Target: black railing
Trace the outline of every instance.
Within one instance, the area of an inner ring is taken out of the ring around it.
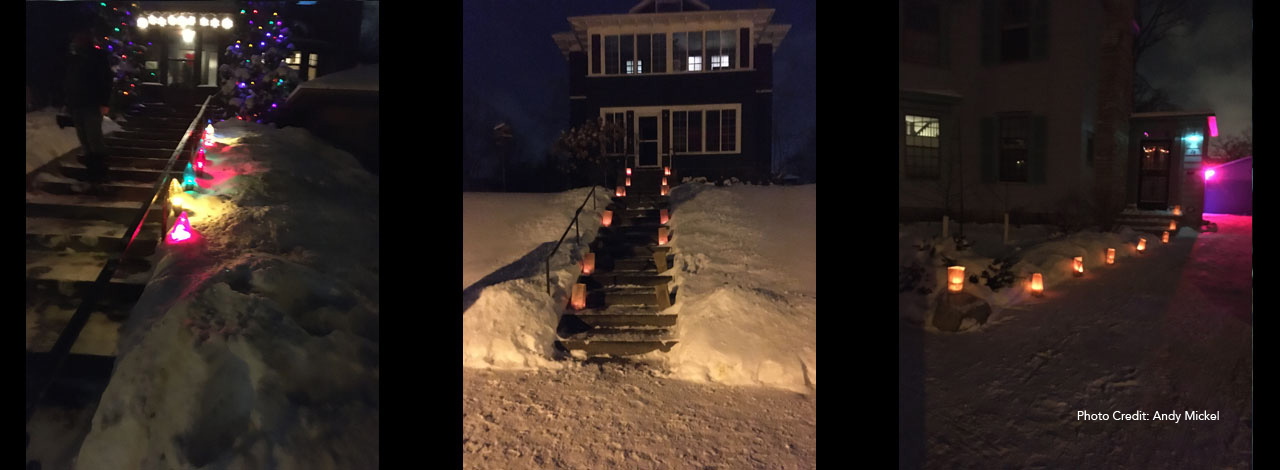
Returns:
[[[26,419],[29,422],[41,400],[63,367],[72,347],[104,292],[124,256],[128,253],[137,234],[141,229],[151,208],[163,193],[167,196],[168,182],[174,173],[173,166],[180,154],[186,149],[194,154],[199,144],[187,148],[191,137],[204,118],[212,94],[204,100],[200,110],[189,126],[168,160],[164,169],[154,185],[152,197],[140,207],[134,223],[129,224],[129,228],[120,239],[124,249],[116,255],[109,258],[93,284],[88,288],[79,306],[59,336],[49,353],[51,367],[46,374],[33,384],[28,384]],[[162,233],[158,243],[164,243],[163,233],[165,228],[162,223],[161,228]],[[180,169],[176,174],[181,175]]]
[[[593,210],[597,209],[594,196],[597,186],[593,185],[587,197],[583,202],[576,210],[573,218],[570,224],[566,229],[555,246],[547,256],[544,261],[545,269],[545,276],[547,293],[551,295],[550,282],[550,260],[556,253],[566,237],[570,227],[575,228],[576,243],[580,244],[579,216],[589,199],[593,204]]]

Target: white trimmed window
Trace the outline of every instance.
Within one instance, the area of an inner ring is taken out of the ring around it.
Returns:
[[[688,71],[702,71],[702,57],[700,56],[688,57]]]

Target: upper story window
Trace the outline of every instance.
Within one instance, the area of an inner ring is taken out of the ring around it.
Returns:
[[[605,65],[604,70],[605,75],[628,74],[661,73],[666,71],[666,33],[642,34],[610,35],[604,36],[605,48],[604,61]]]
[[[736,62],[738,55],[737,50],[738,46],[737,30],[717,30],[711,31],[677,32],[672,34],[673,70],[679,72],[695,72],[709,70],[731,70],[737,68]]]
[[[1031,25],[1029,0],[1001,0],[1000,21],[1000,57],[1002,62],[1026,61],[1030,59]]]
[[[903,30],[902,57],[905,61],[929,64],[936,64],[940,63],[941,18],[939,4],[934,0],[910,0],[903,3]]]

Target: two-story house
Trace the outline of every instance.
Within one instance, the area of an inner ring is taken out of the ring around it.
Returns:
[[[604,150],[623,165],[642,170],[670,166],[682,176],[760,180],[767,178],[771,171],[772,87],[771,55],[789,30],[789,25],[772,24],[773,9],[715,10],[698,0],[644,0],[624,14],[568,17],[572,30],[552,35],[569,64],[570,126],[594,119],[619,123],[626,130],[624,138]]]
[[[930,219],[946,214],[973,220],[996,221],[1009,212],[1017,222],[1032,223],[1059,220],[1068,212],[1097,221],[1118,216],[1129,205],[1160,209],[1178,204],[1194,211],[1204,190],[1195,191],[1199,159],[1175,155],[1166,162],[1141,160],[1139,140],[1145,137],[1130,135],[1132,118],[1148,126],[1149,116],[1132,114],[1133,38],[1137,31],[1134,0],[980,0],[974,1],[900,0],[899,115],[899,207],[902,220]],[[1182,134],[1208,136],[1206,129],[1160,127],[1160,138],[1177,144],[1184,141]],[[1147,178],[1135,173],[1151,166]],[[1206,122],[1204,112],[1190,118]]]

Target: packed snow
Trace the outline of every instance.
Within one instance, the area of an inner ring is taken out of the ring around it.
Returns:
[[[367,64],[358,66],[350,69],[332,73],[301,83],[293,93],[297,93],[301,90],[310,89],[372,91],[377,92],[379,88],[379,64]]]
[[[921,284],[931,292],[923,295],[914,291],[899,293],[899,315],[936,332],[931,320],[932,308],[946,289],[946,267],[956,265],[965,266],[965,291],[989,303],[994,308],[988,324],[1001,321],[1003,309],[1031,300],[1030,280],[1032,273],[1041,273],[1045,292],[1051,292],[1063,282],[1079,282],[1072,275],[1073,257],[1083,256],[1086,279],[1105,266],[1107,249],[1114,248],[1116,263],[1123,263],[1125,258],[1137,256],[1136,245],[1140,238],[1146,238],[1148,252],[1160,251],[1161,236],[1125,229],[1115,232],[1081,231],[1065,235],[1051,227],[1038,225],[1010,226],[1010,241],[1005,245],[1003,238],[1004,224],[966,224],[963,234],[973,245],[961,251],[953,238],[941,238],[941,223],[914,223],[899,225],[899,265],[917,264],[925,269],[925,277]],[[999,257],[1014,256],[1019,260],[1012,266],[1015,281],[1008,287],[992,289],[981,276],[984,271],[991,272],[992,263]],[[1189,227],[1183,227],[1171,234],[1171,239],[1194,238],[1197,232]],[[966,323],[966,330],[980,331],[983,326]],[[927,251],[931,246],[939,256],[931,259]],[[943,263],[942,257],[954,260],[955,264]],[[952,225],[950,235],[955,235],[957,227]],[[979,283],[970,282],[973,276],[978,276]]]
[[[984,292],[982,287],[966,283],[966,291],[1004,305],[985,326],[960,334],[934,331],[905,316],[899,324],[899,461],[902,468],[1251,468],[1253,383],[1251,266],[1252,218],[1205,213],[1205,218],[1220,225],[1219,231],[1199,233],[1183,227],[1167,246],[1148,235],[1148,254],[1132,255],[1133,234],[1077,233],[1030,241],[1023,247],[1025,268],[1043,270],[1046,284],[1044,297],[1025,297],[1025,287],[1016,284],[1007,295]],[[1085,276],[1069,278],[1067,257],[1086,255]],[[1103,265],[1100,249],[1122,242],[1114,265]],[[900,227],[900,235],[911,232],[928,236],[939,228],[914,224]],[[966,234],[991,237],[998,229],[965,226]],[[972,258],[960,257],[971,270],[985,263],[981,251]],[[1189,421],[1187,412],[1210,413],[1210,419]],[[1153,419],[1155,412],[1179,417],[1177,421]],[[1081,418],[1081,413],[1108,416],[1107,420]],[[1124,415],[1146,417],[1125,420]]]
[[[26,173],[29,174],[50,162],[81,146],[74,127],[59,128],[56,121],[59,110],[55,108],[45,108],[26,113]],[[103,135],[122,130],[121,126],[107,117],[103,117],[102,130]]]
[[[153,257],[154,275],[123,328],[114,374],[97,408],[92,429],[80,449],[76,468],[377,468],[379,427],[378,280],[378,180],[362,169],[353,156],[323,144],[303,129],[273,127],[233,120],[215,124],[219,147],[208,150],[209,176],[201,178],[199,190],[187,192],[187,210],[195,237],[182,244],[162,246]]]

